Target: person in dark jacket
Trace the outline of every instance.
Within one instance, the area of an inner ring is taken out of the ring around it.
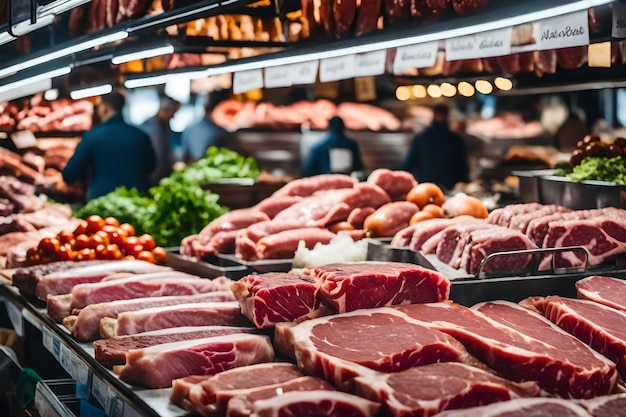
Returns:
[[[329,135],[319,143],[312,147],[304,162],[303,171],[303,176],[307,177],[315,175],[336,173],[349,174],[363,171],[363,165],[360,156],[358,143],[346,136],[344,121],[339,117],[332,117],[329,122]]]
[[[162,178],[169,176],[173,171],[173,167],[176,160],[173,149],[171,137],[172,133],[169,124],[171,120],[180,107],[180,103],[177,101],[168,97],[162,97],[160,101],[159,109],[156,115],[146,120],[139,127],[149,135],[156,158],[156,167],[150,175],[148,179],[150,186],[156,186]]]
[[[156,162],[155,154],[148,135],[141,130],[125,122],[121,113],[125,100],[121,94],[115,92],[102,96],[100,104],[96,107],[96,112],[101,124],[95,127],[84,135],[62,173],[65,182],[72,183],[79,181],[86,183],[88,187],[87,198],[92,199],[102,196],[112,191],[119,186],[134,187],[141,191],[146,191],[148,187],[148,175],[154,170]]]
[[[401,169],[412,172],[419,182],[433,182],[446,189],[452,189],[456,183],[469,181],[469,171],[467,150],[462,138],[450,130],[448,123],[449,110],[446,106],[438,105],[433,108],[434,115],[432,124],[415,137],[401,165]]]

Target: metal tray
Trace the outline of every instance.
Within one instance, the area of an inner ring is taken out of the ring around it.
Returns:
[[[230,262],[248,268],[249,273],[255,272],[259,273],[278,272],[287,272],[292,269],[293,258],[281,259],[260,260],[256,261],[245,261],[240,259],[234,255],[230,254],[215,254],[214,257],[223,261],[224,262]]]
[[[217,256],[211,256],[199,262],[196,258],[182,255],[179,248],[167,248],[166,265],[180,271],[196,275],[205,278],[215,278],[219,276],[224,276],[233,280],[237,280],[253,272],[249,267],[240,263]]]

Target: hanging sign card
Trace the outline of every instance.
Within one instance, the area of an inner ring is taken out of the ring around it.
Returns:
[[[484,32],[471,35],[448,39],[445,40],[446,52],[446,60],[451,61],[511,55],[512,26],[507,28]]]
[[[612,36],[616,38],[626,38],[626,1],[616,1],[612,3],[613,13]]]
[[[355,55],[355,77],[375,76],[384,74],[385,70],[387,55],[387,51],[384,50]]]
[[[291,81],[292,85],[313,84],[316,82],[319,65],[319,60],[304,62],[303,63],[291,64],[287,66]]]
[[[320,81],[325,82],[336,81],[346,79],[353,78],[355,74],[355,66],[356,62],[355,55],[348,55],[334,58],[322,59],[320,65]]]
[[[263,81],[263,73],[261,69],[257,69],[253,70],[236,72],[235,71],[233,79],[233,93],[238,94],[245,93],[254,89],[263,88],[264,84]]]
[[[292,85],[290,74],[290,68],[287,66],[278,66],[274,67],[269,67],[265,69],[265,75],[264,84],[266,88],[271,88],[288,87]]]
[[[539,21],[539,27],[538,50],[544,50],[555,49],[587,45],[590,43],[588,16],[587,10],[582,11]]]
[[[413,68],[429,68],[435,65],[439,48],[439,41],[434,41],[415,45],[411,45],[397,48],[393,68],[394,74],[399,74],[408,69]]]

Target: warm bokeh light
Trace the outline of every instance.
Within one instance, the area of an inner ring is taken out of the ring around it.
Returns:
[[[499,77],[495,79],[494,83],[497,88],[503,91],[509,91],[513,88],[513,84],[511,80],[507,78],[501,77]]]
[[[455,96],[457,92],[457,88],[452,84],[448,83],[441,83],[441,88],[443,96],[447,97],[451,97]]]
[[[428,94],[425,86],[421,85],[414,85],[412,89],[413,96],[414,96],[421,99],[426,98]]]
[[[409,100],[411,96],[411,92],[409,87],[403,86],[401,86],[396,89],[396,95],[397,99],[401,101],[405,101]]]
[[[458,84],[458,92],[462,95],[466,97],[470,97],[474,95],[475,93],[475,89],[473,85],[467,82],[463,81]]]
[[[490,94],[493,92],[493,86],[489,81],[483,80],[477,80],[475,83],[475,87],[477,91],[485,95]]]
[[[427,91],[428,95],[433,98],[439,98],[443,95],[441,87],[433,84],[428,86]]]

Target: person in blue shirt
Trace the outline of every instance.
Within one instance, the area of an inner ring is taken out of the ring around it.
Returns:
[[[341,173],[350,175],[350,174],[363,171],[363,165],[360,157],[359,146],[357,142],[347,137],[345,133],[345,127],[343,119],[337,116],[329,119],[329,135],[319,143],[313,146],[305,159],[303,167],[303,176],[307,177],[316,175]]]
[[[433,123],[415,137],[401,165],[402,170],[412,172],[419,182],[432,182],[446,189],[452,189],[456,183],[469,181],[468,155],[463,139],[449,128],[448,121],[449,109],[443,105],[436,105],[433,110]]]
[[[146,191],[148,187],[148,175],[154,170],[156,161],[155,154],[148,135],[141,130],[125,122],[122,117],[121,111],[125,102],[124,96],[116,92],[102,96],[100,104],[96,107],[96,114],[101,123],[85,134],[67,164],[62,173],[64,181],[70,184],[78,181],[86,183],[88,187],[87,198],[92,199],[102,196],[112,191],[119,186],[134,187],[141,191]]]
[[[209,103],[205,108],[205,115],[200,121],[185,128],[182,134],[181,140],[182,144],[182,160],[189,163],[195,161],[204,157],[208,148],[212,146],[220,146],[226,134],[225,130],[213,122],[211,114],[215,106]]]

